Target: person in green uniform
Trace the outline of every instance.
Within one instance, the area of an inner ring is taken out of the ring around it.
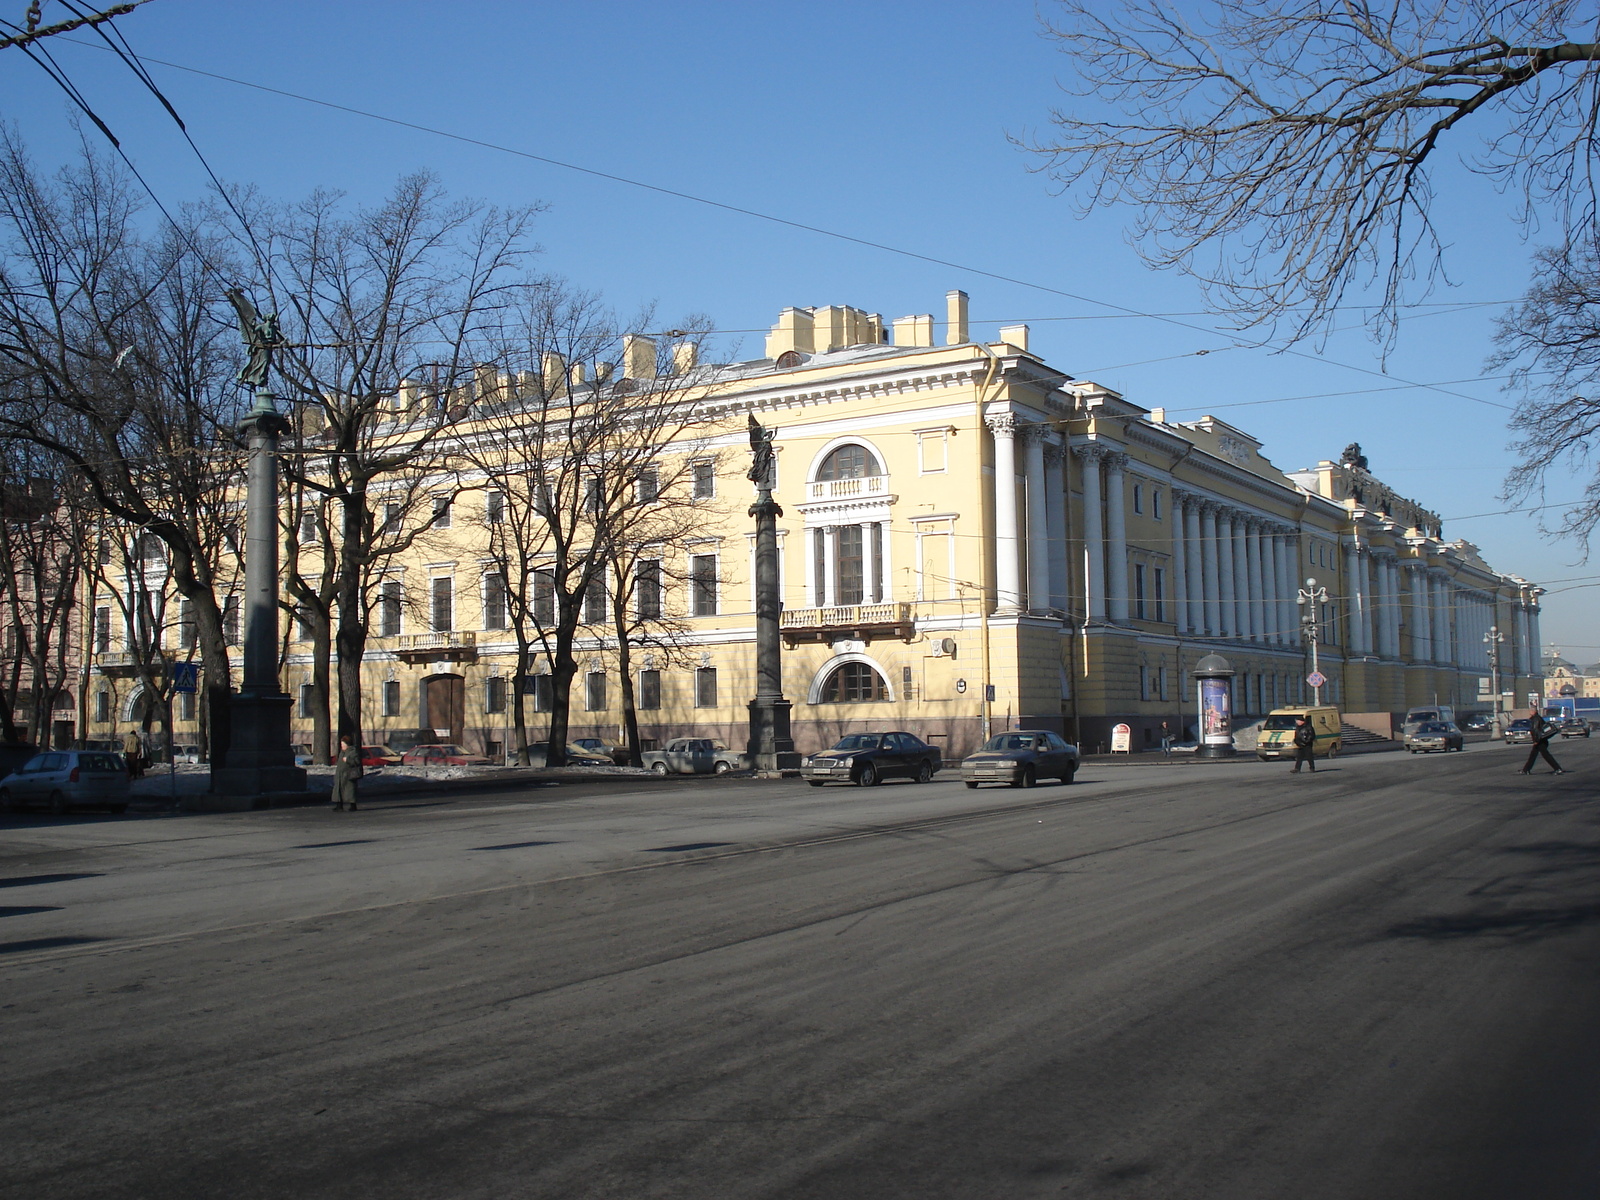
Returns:
[[[340,749],[335,766],[335,776],[332,808],[342,812],[347,808],[351,811],[357,810],[357,782],[364,774],[360,752],[350,735],[342,735],[340,739]]]

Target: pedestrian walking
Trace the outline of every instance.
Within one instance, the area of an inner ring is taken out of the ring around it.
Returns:
[[[1160,743],[1162,752],[1165,757],[1170,758],[1173,739],[1168,721],[1163,721],[1161,725],[1161,730]]]
[[[1293,735],[1293,743],[1295,747],[1295,764],[1291,773],[1300,773],[1302,761],[1308,766],[1311,772],[1315,773],[1315,756],[1314,751],[1315,731],[1310,722],[1308,714],[1300,714]]]
[[[123,735],[122,744],[127,769],[130,779],[137,779],[143,776],[143,768],[144,750],[142,742],[137,731],[130,729]]]
[[[1545,719],[1536,705],[1530,709],[1530,731],[1531,741],[1530,750],[1526,761],[1519,773],[1526,775],[1531,773],[1537,757],[1542,756],[1551,767],[1554,774],[1565,774],[1563,769],[1550,753],[1548,745],[1558,728],[1555,724]]]
[[[336,759],[334,788],[331,806],[338,811],[357,811],[357,783],[364,773],[359,749],[353,743],[353,738],[348,734],[340,736],[340,750]]]

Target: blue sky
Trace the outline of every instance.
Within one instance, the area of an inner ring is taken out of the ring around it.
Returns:
[[[663,320],[703,311],[725,330],[765,331],[784,305],[852,304],[887,316],[941,311],[946,289],[969,291],[976,333],[1030,319],[1036,348],[1068,374],[1098,381],[1182,420],[1210,411],[1255,435],[1280,468],[1307,466],[1359,440],[1379,477],[1444,516],[1446,535],[1476,541],[1494,566],[1547,584],[1543,639],[1584,663],[1600,660],[1600,631],[1592,617],[1596,566],[1580,565],[1585,548],[1541,539],[1532,515],[1474,516],[1507,507],[1495,498],[1508,466],[1507,395],[1481,376],[1497,306],[1460,311],[1415,310],[1385,365],[1356,314],[1311,357],[1234,347],[1239,338],[1116,313],[1108,305],[1209,326],[1198,291],[1179,274],[1150,272],[1125,242],[1123,212],[1081,219],[1006,136],[1045,132],[1062,62],[1029,4],[818,2],[798,7],[729,2],[579,4],[154,0],[119,23],[139,53],[744,207],[1042,286],[1032,288],[877,250],[151,63],[150,69],[218,174],[287,198],[325,187],[376,200],[400,174],[427,166],[454,192],[508,205],[542,202],[543,265],[628,311],[654,302]],[[1512,204],[1482,180],[1447,165],[1436,177],[1453,286],[1427,298],[1436,302],[1505,302],[1525,290],[1530,249],[1512,221]],[[205,175],[163,111],[109,54],[56,40],[50,50],[107,121],[157,192],[170,204],[201,194]],[[0,107],[45,163],[69,156],[75,144],[63,97],[30,62],[11,50],[0,59]],[[762,332],[729,334],[747,358],[761,354]],[[1554,476],[1548,499],[1576,497],[1581,481]],[[1442,390],[1400,386],[1458,380]]]

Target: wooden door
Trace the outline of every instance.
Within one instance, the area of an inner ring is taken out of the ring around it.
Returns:
[[[448,730],[448,740],[460,744],[464,737],[465,695],[465,679],[458,675],[431,676],[427,681],[427,709],[429,725],[435,730]]]

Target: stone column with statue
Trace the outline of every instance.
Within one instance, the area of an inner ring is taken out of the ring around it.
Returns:
[[[799,771],[800,761],[791,736],[791,703],[782,694],[780,628],[782,605],[779,582],[776,522],[783,511],[772,496],[775,431],[761,426],[752,413],[748,419],[752,461],[747,477],[757,486],[758,498],[748,511],[756,521],[755,570],[756,614],[755,696],[749,703],[749,737],[747,751],[751,764],[760,775],[771,775]]]

